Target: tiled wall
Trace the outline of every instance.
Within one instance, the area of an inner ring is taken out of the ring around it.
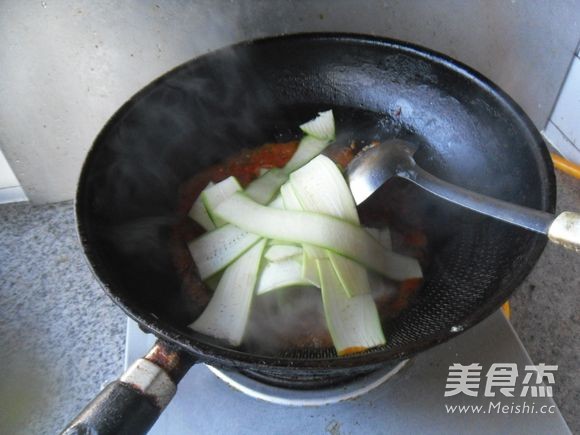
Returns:
[[[577,50],[567,76],[561,90],[553,111],[547,124],[544,131],[544,135],[555,149],[564,157],[580,165],[580,58]]]

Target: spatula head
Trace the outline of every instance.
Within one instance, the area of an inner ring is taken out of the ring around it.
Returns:
[[[361,204],[386,182],[390,179],[397,176],[404,177],[409,177],[414,170],[416,164],[413,158],[414,154],[418,148],[415,144],[399,139],[391,139],[376,145],[362,150],[350,163],[347,167],[346,174],[348,183],[354,198],[357,205]]]

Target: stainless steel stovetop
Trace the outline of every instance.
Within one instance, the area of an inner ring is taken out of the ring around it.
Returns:
[[[498,433],[523,434],[570,434],[569,430],[558,409],[552,414],[538,413],[543,405],[555,405],[551,398],[509,397],[498,396],[494,398],[482,397],[482,386],[478,397],[470,397],[462,394],[450,397],[444,397],[449,366],[455,363],[467,364],[480,362],[484,373],[492,363],[517,363],[520,374],[531,361],[515,332],[501,312],[497,312],[477,326],[448,342],[421,354],[398,368],[396,373],[376,373],[354,385],[334,388],[326,392],[298,392],[283,390],[262,385],[233,372],[211,370],[208,366],[201,364],[194,366],[180,383],[175,397],[149,433],[158,435],[211,434],[357,434],[404,434],[459,433],[482,434]],[[154,343],[155,337],[142,332],[134,322],[129,320],[128,325],[125,366],[144,355]],[[504,405],[514,406],[533,403],[537,413],[503,413],[489,410],[489,403],[499,401]],[[484,413],[452,414],[447,412],[446,405],[483,405]]]

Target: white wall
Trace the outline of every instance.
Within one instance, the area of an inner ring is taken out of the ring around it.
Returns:
[[[545,136],[553,146],[562,156],[575,163],[580,164],[580,57],[574,56],[569,70],[552,113],[544,131]]]
[[[413,0],[326,0],[304,1],[271,0],[231,1],[128,0],[124,1],[54,0],[35,1],[3,0],[0,22],[0,144],[28,195],[35,203],[72,199],[81,163],[93,139],[109,116],[132,94],[163,72],[201,53],[239,40],[275,34],[304,31],[342,31],[377,34],[415,42],[451,55],[481,71],[499,84],[521,104],[540,128],[544,126],[578,40],[580,21],[580,3],[576,0],[545,1],[541,0],[440,0],[436,2]]]

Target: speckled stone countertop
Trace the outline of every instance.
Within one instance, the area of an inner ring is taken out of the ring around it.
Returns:
[[[0,206],[0,357],[3,372],[0,381],[0,434],[58,434],[66,424],[100,388],[103,383],[116,377],[122,371],[124,340],[126,321],[124,315],[103,292],[87,266],[77,238],[73,207],[71,202],[46,206],[33,206],[22,204]]]
[[[580,255],[552,244],[548,244],[538,263],[510,300],[512,309],[511,321],[534,363],[559,364],[554,392],[554,398],[573,433],[580,433]],[[564,174],[558,173],[558,192],[557,211],[580,211],[580,181]]]
[[[102,385],[120,375],[123,364],[126,317],[103,293],[86,265],[76,237],[73,207],[71,202],[53,205],[35,206],[20,204],[0,206],[0,359],[3,372],[0,378],[0,433],[55,434],[100,390]],[[559,365],[555,390],[555,399],[573,432],[580,433],[580,310],[580,256],[549,245],[536,267],[512,299],[513,324],[534,361]],[[580,210],[580,181],[559,174],[559,209]]]

